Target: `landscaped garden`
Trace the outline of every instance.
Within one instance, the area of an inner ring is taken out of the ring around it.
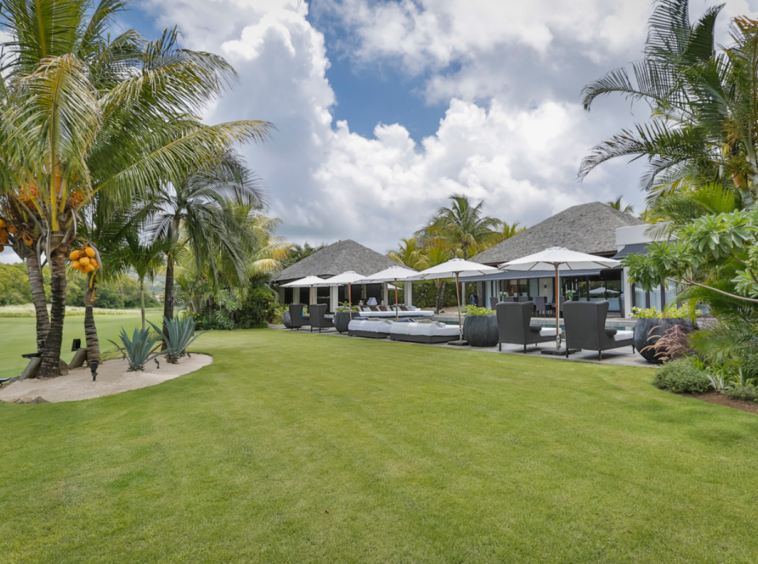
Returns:
[[[0,449],[0,555],[7,562],[257,562],[754,562],[758,549],[756,504],[750,485],[758,478],[756,416],[658,390],[652,384],[654,370],[577,363],[267,330],[205,333],[193,348],[215,355],[212,366],[158,386],[84,402],[36,405],[0,404],[0,426],[5,437]]]

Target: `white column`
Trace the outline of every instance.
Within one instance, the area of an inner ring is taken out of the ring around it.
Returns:
[[[623,317],[627,318],[631,317],[632,311],[632,290],[630,280],[629,282],[628,268],[624,268],[622,277],[623,295],[624,309],[622,313]]]
[[[300,292],[300,288],[295,287],[297,288],[293,288],[293,303],[297,304],[301,303]]]
[[[338,303],[339,293],[339,286],[330,286],[330,312],[336,312],[336,307],[340,304]]]
[[[412,282],[406,281],[404,284],[404,303],[407,307],[412,305]]]
[[[382,286],[382,303],[386,305],[390,305],[389,298],[388,283],[383,283]]]

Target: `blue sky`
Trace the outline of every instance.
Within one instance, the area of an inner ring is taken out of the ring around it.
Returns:
[[[203,118],[209,123],[243,119],[261,119],[274,122],[278,129],[267,144],[240,148],[251,168],[263,179],[270,196],[269,214],[283,220],[280,234],[295,242],[327,243],[350,238],[382,252],[394,248],[401,237],[410,237],[450,195],[458,192],[483,201],[486,214],[530,226],[570,206],[593,201],[608,201],[621,196],[641,211],[645,198],[637,186],[643,163],[612,162],[600,167],[581,183],[577,182],[578,164],[594,145],[648,115],[646,109],[612,98],[598,100],[589,114],[581,108],[580,91],[585,84],[640,57],[653,4],[645,0],[499,0],[319,0],[311,7],[299,0],[135,0],[121,23],[154,38],[164,28],[178,25],[186,48],[213,52],[226,58],[238,72],[239,84],[206,109]],[[719,20],[719,42],[726,43],[729,18],[745,14],[755,16],[758,0],[728,0]],[[692,20],[716,1],[690,0]]]

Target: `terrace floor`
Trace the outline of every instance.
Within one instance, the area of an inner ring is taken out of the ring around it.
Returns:
[[[453,346],[446,344],[435,344],[405,343],[423,347],[434,347],[458,350],[466,350],[485,353],[506,354],[514,354],[520,356],[529,356],[553,359],[557,361],[582,362],[623,366],[646,367],[653,367],[640,355],[632,350],[631,346],[611,350],[603,352],[603,360],[597,360],[597,351],[583,350],[572,354],[568,357],[543,354],[542,351],[554,349],[554,344],[546,343],[536,346],[529,346],[525,355],[522,345],[511,345],[503,344],[501,352],[497,347],[489,347]],[[364,339],[360,337],[349,337],[346,333],[342,334],[333,329],[324,330],[320,333],[316,332],[311,333],[307,327],[296,331],[301,334],[308,334],[329,337],[348,338],[368,340],[386,343],[397,344],[388,338],[384,339]],[[269,325],[272,329],[296,332],[288,329],[283,325]],[[553,321],[542,319],[538,321]],[[550,326],[548,322],[543,325]]]

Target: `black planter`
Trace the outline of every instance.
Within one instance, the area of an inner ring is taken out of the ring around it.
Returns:
[[[656,351],[651,348],[644,350],[648,347],[655,344],[658,340],[657,336],[661,336],[673,326],[680,325],[684,327],[686,331],[690,332],[696,329],[697,325],[690,320],[679,318],[641,318],[637,320],[634,331],[634,347],[649,363],[656,364],[662,364],[661,360],[655,357]]]
[[[341,333],[347,332],[349,323],[351,319],[350,312],[336,312],[333,320],[335,328]],[[357,313],[353,313],[354,317],[358,315]]]
[[[493,347],[497,345],[499,341],[497,319],[495,315],[481,316],[475,316],[469,315],[464,318],[463,327],[463,337],[471,347]]]
[[[291,320],[290,313],[288,310],[283,312],[282,319],[283,323],[286,328],[291,328]]]

